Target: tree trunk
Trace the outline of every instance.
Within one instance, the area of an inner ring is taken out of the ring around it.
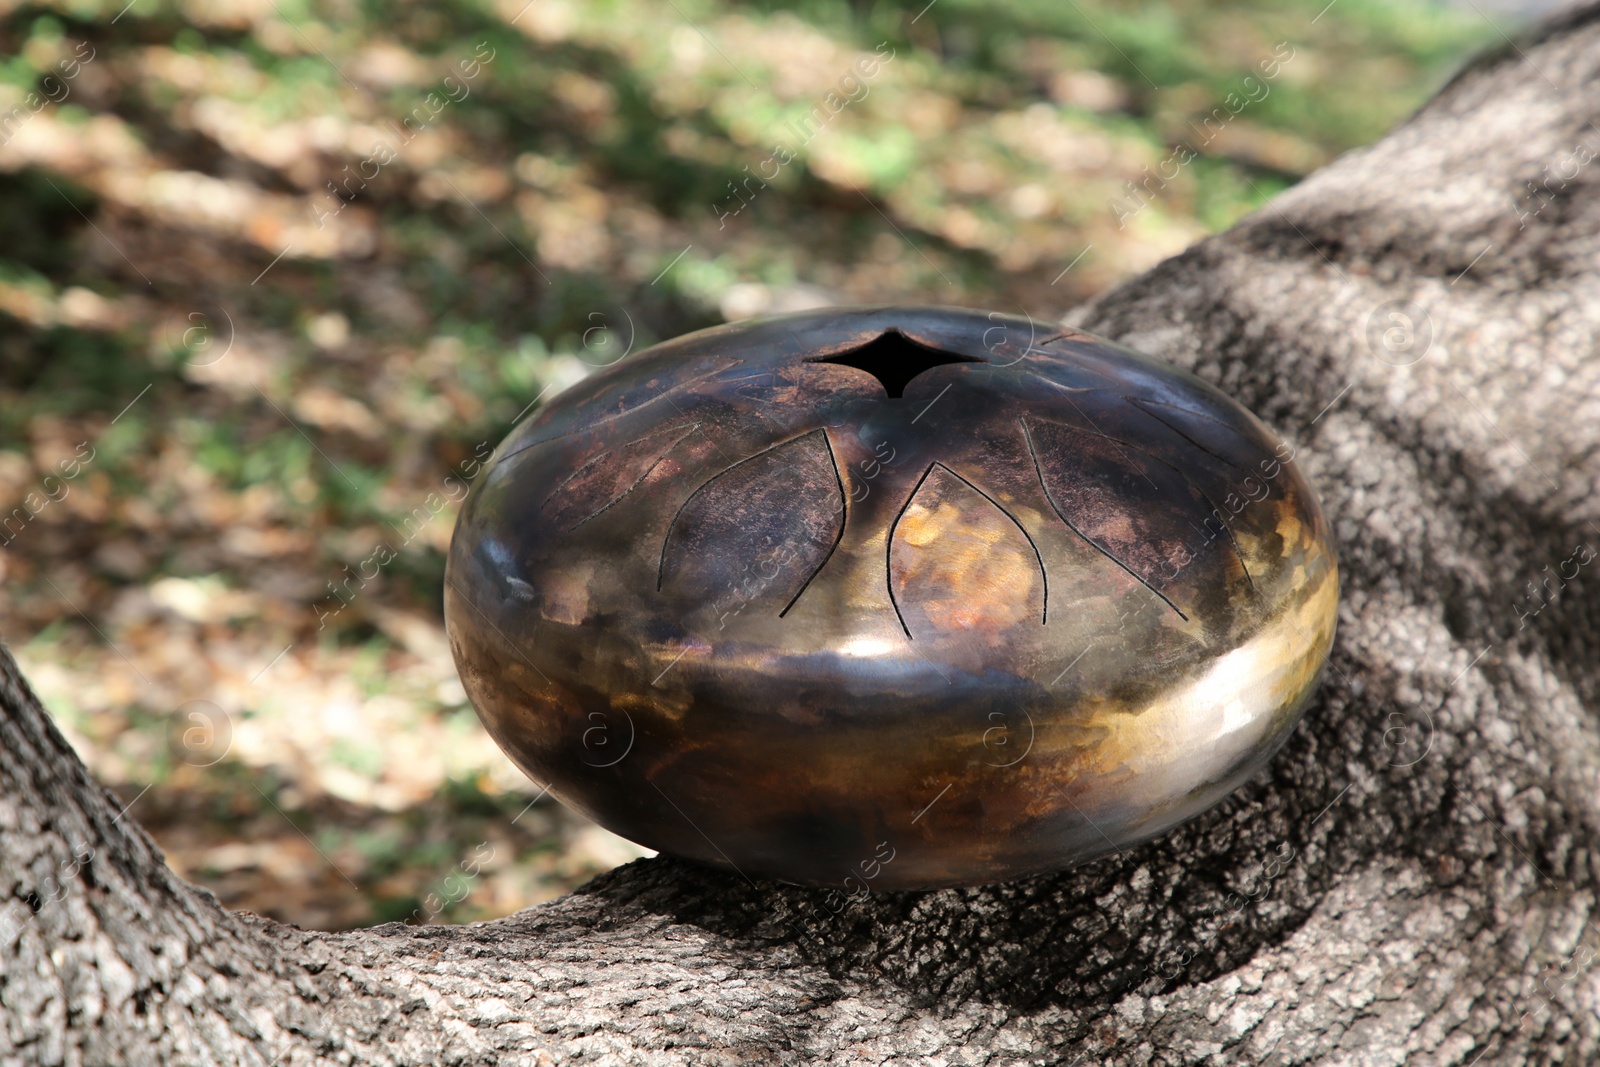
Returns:
[[[1319,698],[1271,769],[1221,807],[1162,839],[1064,874],[973,890],[875,895],[833,915],[817,892],[744,880],[663,858],[635,862],[554,903],[491,923],[322,934],[232,913],[167,870],[157,849],[75,757],[3,651],[0,662],[0,1063],[502,1064],[811,1062],[912,1063],[1594,1063],[1600,1056],[1600,928],[1593,924],[1600,825],[1600,493],[1600,94],[1600,7],[1588,6],[1478,61],[1383,142],[1334,163],[1243,223],[1079,310],[1072,321],[1194,370],[1253,409],[1295,444],[1337,530],[1345,585],[1340,634]]]

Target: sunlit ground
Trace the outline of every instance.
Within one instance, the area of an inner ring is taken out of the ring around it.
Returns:
[[[1050,316],[1228,225],[1317,166],[1382,134],[1498,32],[1474,11],[1379,1],[1138,4],[1099,0],[895,5],[497,2],[369,5],[259,0],[89,1],[0,10],[0,219],[0,630],[77,749],[184,873],[235,906],[314,927],[489,918],[550,898],[641,852],[545,799],[488,742],[457,683],[440,621],[440,578],[464,474],[530,405],[626,350],[730,318],[828,303],[933,301]]]

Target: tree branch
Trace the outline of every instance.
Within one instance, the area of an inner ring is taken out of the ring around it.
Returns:
[[[864,1062],[1234,1062],[1590,1062],[1600,1055],[1594,888],[1600,875],[1600,608],[1594,594],[1600,503],[1600,196],[1600,9],[1591,4],[1478,61],[1389,137],[1328,167],[1247,220],[1078,311],[1073,322],[1183,365],[1232,393],[1295,443],[1335,525],[1347,585],[1339,638],[1320,697],[1270,771],[1218,809],[1158,841],[1061,875],[972,890],[878,895],[833,916],[810,890],[746,882],[664,858],[631,863],[559,901],[492,923],[318,934],[230,913],[168,871],[153,844],[86,773],[5,655],[0,655],[0,1004],[0,1062],[322,1063],[793,1062],[852,1056]]]

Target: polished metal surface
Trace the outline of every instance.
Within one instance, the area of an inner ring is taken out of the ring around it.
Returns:
[[[857,889],[977,885],[1064,867],[1160,833],[1218,801],[1257,771],[1286,738],[1314,687],[1332,641],[1338,600],[1337,565],[1317,499],[1284,445],[1242,408],[1199,379],[1099,338],[1010,316],[937,308],[862,308],[811,312],[700,331],[634,355],[577,384],[511,431],[466,499],[449,554],[445,608],[450,641],[466,689],[491,735],[526,773],[603,826],[652,848],[756,876]]]

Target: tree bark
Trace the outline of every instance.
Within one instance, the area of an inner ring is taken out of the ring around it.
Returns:
[[[1600,1056],[1600,929],[1594,924],[1600,823],[1600,494],[1600,22],[1592,4],[1478,60],[1384,141],[1332,164],[1226,234],[1207,240],[1073,314],[1073,322],[1189,368],[1244,402],[1295,444],[1337,530],[1345,585],[1340,634],[1318,699],[1271,769],[1218,809],[1160,840],[1060,875],[972,890],[874,895],[833,915],[815,891],[743,880],[661,857],[628,865],[551,904],[491,923],[319,934],[230,912],[168,871],[156,846],[86,772],[3,651],[0,658],[0,1062],[305,1064],[796,1063],[1594,1063]]]

